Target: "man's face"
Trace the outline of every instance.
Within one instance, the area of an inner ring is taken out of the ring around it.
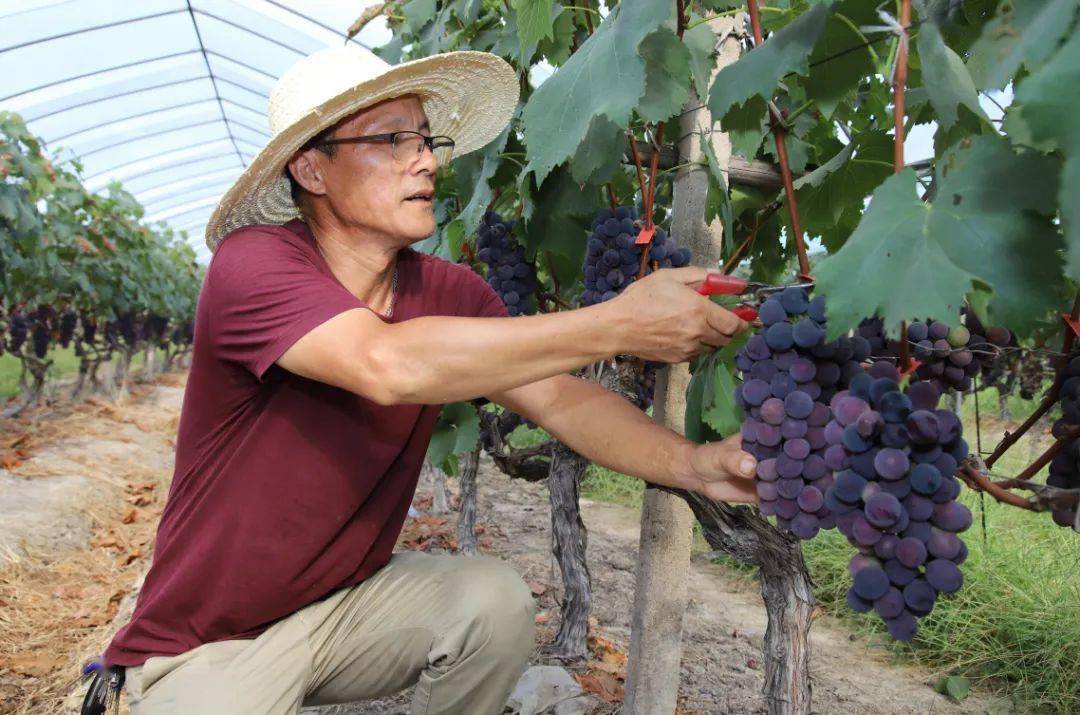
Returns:
[[[303,153],[312,161],[315,176],[314,186],[303,180],[305,187],[344,224],[385,236],[402,245],[407,245],[430,236],[436,228],[432,202],[436,165],[434,155],[426,147],[419,155],[398,149],[396,154],[389,143],[336,144],[332,157],[314,149]],[[337,126],[329,138],[336,139],[410,130],[430,135],[431,131],[420,101],[415,95],[391,99],[360,111]]]

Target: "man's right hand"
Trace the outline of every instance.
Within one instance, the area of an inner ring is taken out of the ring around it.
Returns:
[[[685,362],[702,353],[710,352],[727,344],[733,337],[747,328],[749,324],[695,290],[704,282],[708,272],[698,267],[659,270],[632,284],[607,304],[611,320],[622,328],[620,342],[626,346],[620,352],[634,355],[647,360],[670,363]]]

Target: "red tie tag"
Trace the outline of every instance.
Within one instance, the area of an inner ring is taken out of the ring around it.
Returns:
[[[907,377],[915,373],[915,372],[921,364],[921,362],[913,358],[909,358],[909,364],[906,370],[900,371],[901,378]]]
[[[648,244],[652,239],[655,232],[655,226],[647,226],[642,228],[635,242],[636,245],[641,245]]]
[[[1061,316],[1067,327],[1072,330],[1074,337],[1080,338],[1080,321],[1073,321],[1068,313],[1062,313]]]

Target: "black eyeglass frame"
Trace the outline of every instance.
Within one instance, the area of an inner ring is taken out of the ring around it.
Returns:
[[[425,135],[419,132],[411,130],[402,130],[393,132],[351,137],[322,139],[309,144],[304,148],[315,148],[328,145],[374,143],[389,144],[396,150],[398,136],[407,135],[420,137],[424,145],[435,155],[436,149],[449,148],[451,155],[456,143],[450,136],[440,135]],[[419,157],[422,153],[422,149],[415,155]]]

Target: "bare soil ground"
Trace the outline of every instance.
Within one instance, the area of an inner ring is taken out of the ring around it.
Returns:
[[[75,677],[81,664],[101,652],[113,633],[127,621],[152,551],[155,530],[171,477],[175,433],[183,391],[183,376],[167,375],[151,386],[138,386],[124,405],[93,401],[34,415],[0,428],[0,714],[76,713],[83,691]],[[761,647],[765,624],[764,608],[753,582],[699,557],[688,574],[691,603],[686,615],[680,711],[690,713],[763,713]],[[880,644],[851,634],[843,625],[822,616],[813,626],[813,672],[815,711],[825,713],[1013,713],[1013,705],[977,692],[959,705],[930,689],[938,674],[893,662]],[[638,535],[638,514],[624,507],[584,501],[581,508],[589,531],[589,559],[594,588],[594,623],[590,661],[573,670],[580,683],[594,695],[594,713],[618,712],[628,646]],[[481,549],[509,561],[531,586],[540,604],[538,645],[553,637],[557,626],[560,580],[550,549],[549,510],[545,485],[514,482],[483,461],[479,478],[479,521]],[[456,513],[441,515],[424,514],[407,522],[399,542],[400,548],[435,550],[455,548]],[[408,711],[409,692],[376,701],[304,710],[305,715],[386,715]],[[422,512],[431,507],[430,486],[422,485],[415,503]]]

